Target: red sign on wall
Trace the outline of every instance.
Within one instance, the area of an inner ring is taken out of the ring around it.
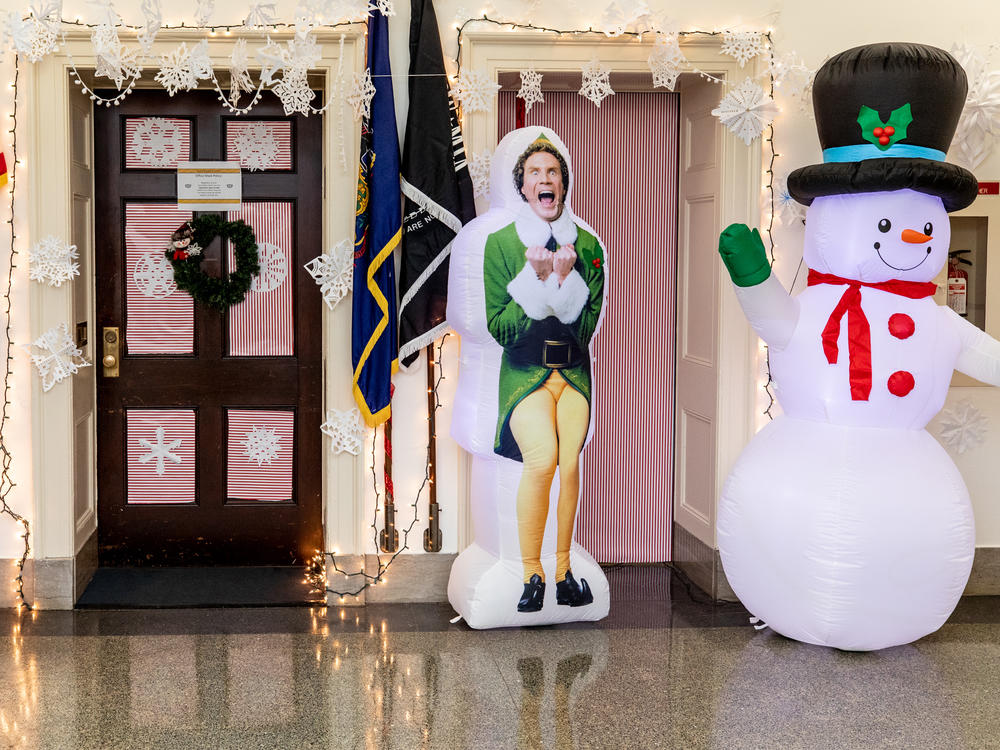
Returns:
[[[1000,195],[1000,182],[996,181],[991,182],[978,182],[978,195]]]

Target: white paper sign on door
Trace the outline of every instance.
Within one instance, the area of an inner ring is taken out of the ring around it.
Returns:
[[[241,205],[241,196],[242,176],[239,162],[213,161],[180,162],[177,172],[177,196],[178,208],[200,211],[222,211],[239,209]]]

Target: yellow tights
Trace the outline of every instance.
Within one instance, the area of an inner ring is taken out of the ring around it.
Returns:
[[[517,494],[517,512],[519,537],[525,584],[536,573],[544,580],[540,557],[548,510],[550,489],[557,464],[560,470],[560,484],[557,508],[557,556],[556,581],[562,581],[570,567],[570,553],[579,493],[579,455],[586,437],[590,411],[588,401],[557,372],[553,371],[542,385],[522,400],[513,410],[510,420],[511,432],[522,454],[524,467]]]

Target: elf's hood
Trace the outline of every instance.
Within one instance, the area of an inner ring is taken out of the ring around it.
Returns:
[[[519,213],[525,202],[514,181],[514,169],[519,158],[536,139],[543,138],[549,141],[558,151],[565,161],[569,172],[569,183],[564,201],[565,208],[571,208],[572,187],[574,182],[572,164],[567,147],[560,137],[551,129],[539,126],[533,126],[513,130],[502,139],[495,150],[491,163],[490,184],[490,210],[504,209]]]

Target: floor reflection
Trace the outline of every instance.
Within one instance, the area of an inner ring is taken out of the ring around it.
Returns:
[[[795,643],[767,631],[757,633],[733,609],[684,597],[666,581],[658,589],[634,580],[620,591],[608,622],[476,632],[461,624],[450,624],[448,607],[404,605],[363,609],[295,608],[0,614],[0,716],[0,748],[339,748],[364,750],[554,748],[682,748],[686,750],[752,748],[1000,748],[1000,717],[994,707],[1000,689],[1000,598],[962,605],[953,623],[913,645],[870,654],[851,654]]]

